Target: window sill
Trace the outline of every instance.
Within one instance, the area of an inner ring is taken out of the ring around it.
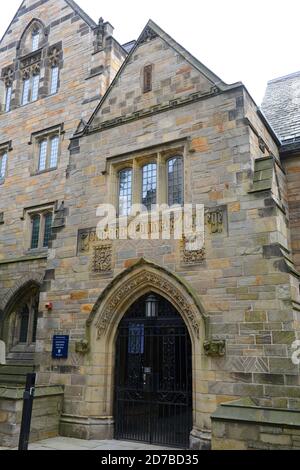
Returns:
[[[58,167],[54,167],[56,168],[51,168],[44,170],[38,171],[31,173],[31,177],[40,175],[52,172],[58,170]]]
[[[48,252],[48,247],[46,248],[30,249],[27,251],[26,255],[33,256],[46,255]]]

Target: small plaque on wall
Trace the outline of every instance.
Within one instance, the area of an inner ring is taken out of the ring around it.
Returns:
[[[55,359],[67,359],[68,357],[69,343],[69,336],[59,335],[55,335],[53,338],[52,358]]]

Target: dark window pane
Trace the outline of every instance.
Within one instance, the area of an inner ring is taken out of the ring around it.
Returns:
[[[132,169],[126,169],[119,172],[119,216],[126,216],[130,214],[132,203]]]
[[[157,166],[154,162],[143,167],[142,172],[142,203],[149,211],[152,205],[156,204],[157,186]]]
[[[49,213],[45,215],[45,223],[44,240],[43,245],[44,247],[48,247],[51,236],[52,220],[52,213]]]
[[[29,320],[29,310],[27,305],[25,305],[22,310],[20,314],[20,331],[19,342],[22,343],[27,343],[28,332]]]
[[[184,201],[184,197],[183,192],[184,191],[183,184],[183,162],[181,157],[176,157],[169,160],[167,164],[168,178],[168,205],[171,206],[177,204],[182,205]]]
[[[32,234],[31,249],[37,249],[39,245],[39,241],[40,223],[40,217],[41,216],[37,215],[32,218]]]

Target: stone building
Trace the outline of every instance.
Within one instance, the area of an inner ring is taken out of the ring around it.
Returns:
[[[6,364],[0,368],[0,443],[13,446],[18,438],[22,394],[25,372],[36,370],[38,382],[32,428],[32,439],[59,434],[87,439],[121,438],[196,449],[299,448],[300,412],[299,362],[297,352],[300,314],[299,271],[299,154],[297,150],[297,110],[286,106],[287,118],[282,120],[281,109],[287,96],[274,81],[270,83],[263,108],[269,122],[241,83],[226,84],[150,20],[137,40],[121,46],[112,36],[113,27],[101,19],[97,25],[71,0],[24,0],[0,44],[1,83],[0,150],[0,336],[6,348]],[[204,207],[204,245],[198,246],[193,237],[175,237],[176,215],[184,205]],[[155,220],[158,235],[148,239],[149,213],[130,210],[139,205],[177,205],[169,224],[169,236],[163,236],[165,228],[162,211]],[[107,204],[117,209],[116,230],[107,232],[102,207]],[[130,227],[132,237],[120,236]],[[100,238],[99,221],[105,227]]]

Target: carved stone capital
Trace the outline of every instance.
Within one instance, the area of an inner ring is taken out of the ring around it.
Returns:
[[[221,357],[225,356],[226,352],[226,344],[225,340],[210,340],[204,342],[204,347],[205,353],[207,356],[216,357]]]
[[[83,340],[76,342],[75,347],[76,354],[77,353],[82,354],[84,355],[88,353],[90,349],[90,346],[88,340]]]

